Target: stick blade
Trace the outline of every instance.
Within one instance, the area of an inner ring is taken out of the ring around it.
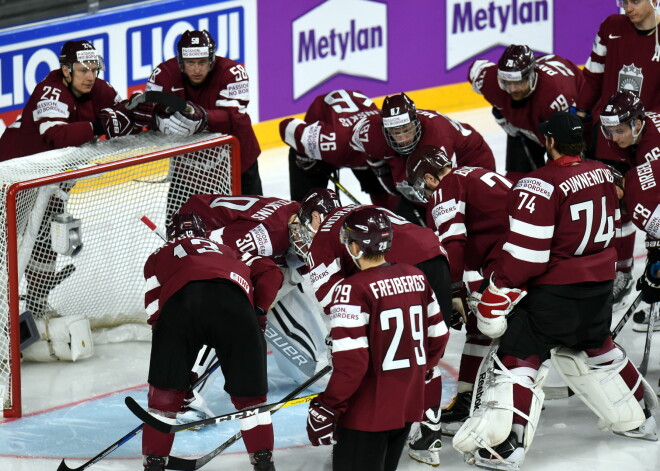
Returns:
[[[64,459],[62,459],[57,469],[57,471],[75,471],[82,468],[69,468],[66,464]]]

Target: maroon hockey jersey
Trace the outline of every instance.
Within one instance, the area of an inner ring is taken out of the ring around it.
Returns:
[[[464,270],[480,270],[484,264],[488,255],[502,236],[508,229],[507,196],[512,183],[500,174],[484,169],[473,167],[456,167],[443,178],[427,203],[427,226],[436,229],[448,254],[452,282],[462,281]]]
[[[628,171],[625,176],[625,198],[628,212],[632,214],[632,221],[638,228],[646,232],[650,238],[660,240],[660,159],[656,159],[642,164]]]
[[[538,124],[547,120],[558,111],[568,111],[570,106],[575,106],[575,100],[582,83],[584,81],[582,71],[570,61],[555,55],[546,55],[537,59],[536,64],[537,81],[535,89],[531,95],[522,101],[513,101],[508,93],[500,88],[497,75],[498,68],[496,64],[485,60],[477,60],[471,65],[468,77],[474,91],[483,95],[488,102],[499,110],[502,116],[512,125],[519,129],[521,134],[541,145],[545,143],[544,137],[537,129]]]
[[[238,251],[271,258],[283,265],[283,257],[289,247],[288,218],[298,212],[301,203],[278,198],[257,196],[194,195],[179,209],[179,213],[195,213],[200,216],[209,231],[213,231],[211,238],[216,241],[232,247]]]
[[[357,266],[339,239],[340,231],[345,218],[348,214],[358,208],[375,206],[362,206],[352,205],[347,207],[337,208],[330,212],[315,235],[309,250],[308,263],[310,279],[318,300],[326,308],[330,300],[331,292],[336,284],[340,283],[342,279],[358,271]],[[386,260],[390,263],[405,263],[413,265],[440,255],[446,256],[446,252],[442,246],[438,237],[432,230],[413,224],[383,208],[378,208],[387,214],[392,224],[393,230],[393,240],[391,249],[386,253]]]
[[[471,166],[495,170],[495,160],[491,149],[481,135],[471,125],[459,122],[435,111],[427,110],[416,110],[422,127],[422,135],[418,146],[431,145],[444,148],[448,156],[452,157],[455,153],[455,161],[457,166]],[[392,175],[395,183],[406,181],[406,157],[399,155],[387,145],[382,128],[382,119],[380,115],[373,115],[366,118],[355,131],[353,139],[354,146],[367,154],[367,160],[374,162],[386,160],[391,169]]]
[[[248,114],[246,108],[249,102],[249,81],[247,73],[242,65],[228,58],[216,56],[215,63],[204,83],[198,86],[193,86],[185,77],[181,71],[176,57],[168,60],[155,68],[146,86],[146,91],[153,90],[171,93],[196,104],[204,108],[208,114],[208,131],[233,135],[238,139],[240,146],[241,170],[245,171],[255,163],[261,151]]]
[[[59,68],[50,72],[35,88],[17,121],[8,127],[0,138],[0,161],[65,147],[81,145],[94,139],[94,135],[92,123],[98,120],[100,111],[104,108],[112,107],[121,100],[114,88],[102,79],[97,78],[90,93],[80,98],[76,98],[63,81],[63,74]]]
[[[425,373],[436,365],[444,352],[449,335],[434,295],[423,273],[416,268],[405,264],[377,266],[357,273],[341,282],[333,291],[330,312],[333,370],[327,386],[320,398],[323,402],[340,413],[339,424],[350,429],[366,431],[383,431],[401,428],[408,422],[421,421],[424,409]]]
[[[144,268],[144,276],[146,281],[145,296],[145,308],[149,317],[148,322],[153,325],[158,319],[161,308],[169,298],[189,282],[219,278],[230,280],[242,288],[249,300],[253,304],[253,288],[250,270],[246,264],[241,261],[238,254],[231,248],[203,238],[192,238],[182,237],[169,242],[157,250],[148,258]]]
[[[620,148],[616,143],[609,140],[605,141],[610,148],[612,152],[618,156],[617,160],[624,161],[631,167],[660,158],[660,113],[650,111],[646,111],[644,121],[644,127],[639,142],[624,149]]]
[[[545,284],[558,285],[611,280],[615,278],[616,250],[613,243],[616,227],[620,225],[620,215],[616,190],[610,170],[600,162],[589,160],[581,160],[578,165],[560,166],[561,161],[552,162],[519,180],[509,195],[508,208],[510,227],[494,265],[495,285],[502,287],[521,287],[525,285]]]
[[[595,121],[599,119],[602,110],[609,99],[616,91],[629,90],[638,93],[647,109],[660,110],[660,62],[652,60],[654,54],[656,41],[654,31],[646,35],[641,35],[625,15],[617,14],[606,18],[601,24],[583,73],[585,80],[576,100],[578,108],[590,110]],[[598,158],[619,160],[619,158],[606,143],[604,137],[598,132]]]
[[[348,167],[353,168],[366,166],[365,154],[352,145],[352,137],[355,129],[359,122],[367,116],[379,115],[380,111],[374,103],[361,92],[341,89],[316,97],[308,109],[304,120],[288,118],[280,122],[280,134],[283,141],[298,152],[310,158],[323,161],[335,167]]]

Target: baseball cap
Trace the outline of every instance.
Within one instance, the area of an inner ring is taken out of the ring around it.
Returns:
[[[566,144],[576,144],[583,141],[583,127],[580,118],[574,114],[569,113],[564,111],[560,111],[551,116],[549,120],[541,123],[537,127],[538,131],[544,135],[554,138],[557,143]]]

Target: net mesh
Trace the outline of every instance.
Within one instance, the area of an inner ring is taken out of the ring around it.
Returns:
[[[93,328],[118,325],[129,322],[146,322],[143,301],[144,280],[142,274],[143,265],[150,253],[163,244],[139,219],[146,214],[163,232],[171,214],[194,193],[232,194],[232,143],[218,134],[202,134],[179,139],[155,133],[143,134],[87,144],[82,147],[61,149],[0,163],[0,185],[2,192],[0,219],[0,253],[7,253],[8,242],[6,196],[10,184],[81,169],[98,167],[99,173],[18,191],[16,205],[20,313],[29,310],[36,317],[80,315],[89,318]],[[9,339],[8,270],[6,257],[2,257],[0,271],[0,392],[4,397],[5,410],[11,406]],[[180,154],[144,163],[139,158],[128,166],[109,171],[100,165],[174,149],[184,147]],[[53,224],[64,237],[51,235]]]

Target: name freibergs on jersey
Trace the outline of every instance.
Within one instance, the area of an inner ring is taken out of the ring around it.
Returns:
[[[369,284],[369,286],[373,294],[377,299],[384,296],[390,296],[408,292],[420,292],[425,290],[424,275],[408,275],[399,277],[382,279]]]

